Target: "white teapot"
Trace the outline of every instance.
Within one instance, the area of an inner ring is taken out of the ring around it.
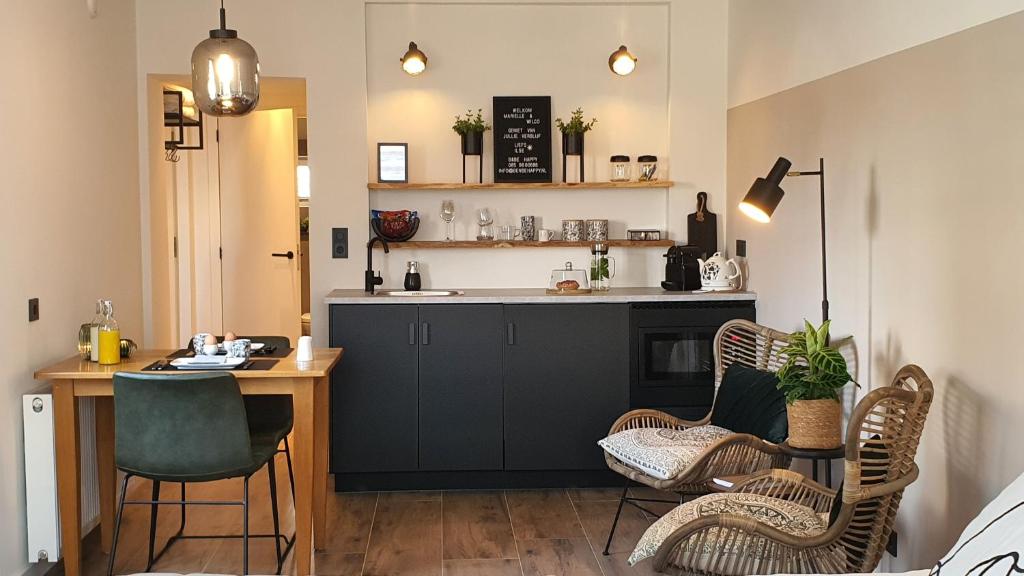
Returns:
[[[702,290],[707,291],[727,291],[737,289],[742,283],[742,274],[740,268],[733,259],[727,259],[717,252],[706,261],[698,259],[701,280]],[[728,269],[730,265],[736,271],[730,276]]]

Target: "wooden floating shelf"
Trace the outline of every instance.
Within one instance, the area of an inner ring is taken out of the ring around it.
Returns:
[[[368,190],[576,190],[599,189],[667,189],[674,185],[674,181],[664,180],[647,181],[613,182],[556,183],[471,183],[467,184],[459,183],[368,183]]]
[[[589,248],[596,242],[592,241],[558,241],[554,240],[545,242],[535,241],[499,241],[478,241],[474,240],[458,241],[440,241],[422,241],[388,242],[389,249],[452,249],[475,248],[497,248],[501,249],[512,248]],[[674,241],[670,240],[645,241],[629,240],[608,240],[602,242],[611,247],[646,248],[666,248],[674,245]],[[381,249],[380,244],[376,244],[374,249]]]

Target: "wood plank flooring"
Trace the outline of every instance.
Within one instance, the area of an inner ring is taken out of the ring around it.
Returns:
[[[653,574],[648,562],[632,568],[625,563],[630,551],[654,518],[625,505],[609,556],[602,554],[621,488],[559,490],[330,493],[328,505],[328,549],[314,554],[313,573],[325,576],[611,576]],[[153,566],[153,572],[238,574],[242,569],[242,552],[240,540],[192,540],[177,543]],[[150,509],[145,506],[128,506],[123,521],[114,574],[130,574],[145,570]],[[241,533],[241,509],[200,506],[189,508],[186,533]],[[272,533],[266,470],[250,479],[250,533]],[[241,499],[242,481],[236,480],[188,486],[189,499]],[[250,542],[250,574],[273,574],[276,567],[273,540],[259,539]],[[100,551],[98,537],[92,536],[84,543],[83,564],[85,576],[100,576],[106,573],[107,556]],[[278,466],[278,487],[283,533],[290,535],[294,529],[286,466]],[[164,505],[159,513],[157,551],[177,529],[180,521],[179,509]],[[129,498],[149,498],[150,482],[134,478],[129,488]],[[177,498],[178,485],[163,485],[162,498]],[[284,565],[284,574],[293,572],[294,560],[290,555]]]

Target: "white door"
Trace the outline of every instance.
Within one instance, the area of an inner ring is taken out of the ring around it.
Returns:
[[[301,332],[296,175],[297,157],[294,116],[291,109],[256,111],[241,118],[223,118],[219,120],[220,203],[222,264],[223,330],[242,335],[284,335],[292,339],[293,345]]]

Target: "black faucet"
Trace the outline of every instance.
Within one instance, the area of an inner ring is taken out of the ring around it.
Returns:
[[[367,268],[365,272],[365,283],[364,290],[371,295],[374,294],[375,286],[383,285],[383,279],[379,274],[375,274],[373,270],[373,258],[372,256],[374,243],[379,242],[382,246],[385,253],[389,253],[389,247],[386,241],[379,236],[374,236],[367,244]]]

